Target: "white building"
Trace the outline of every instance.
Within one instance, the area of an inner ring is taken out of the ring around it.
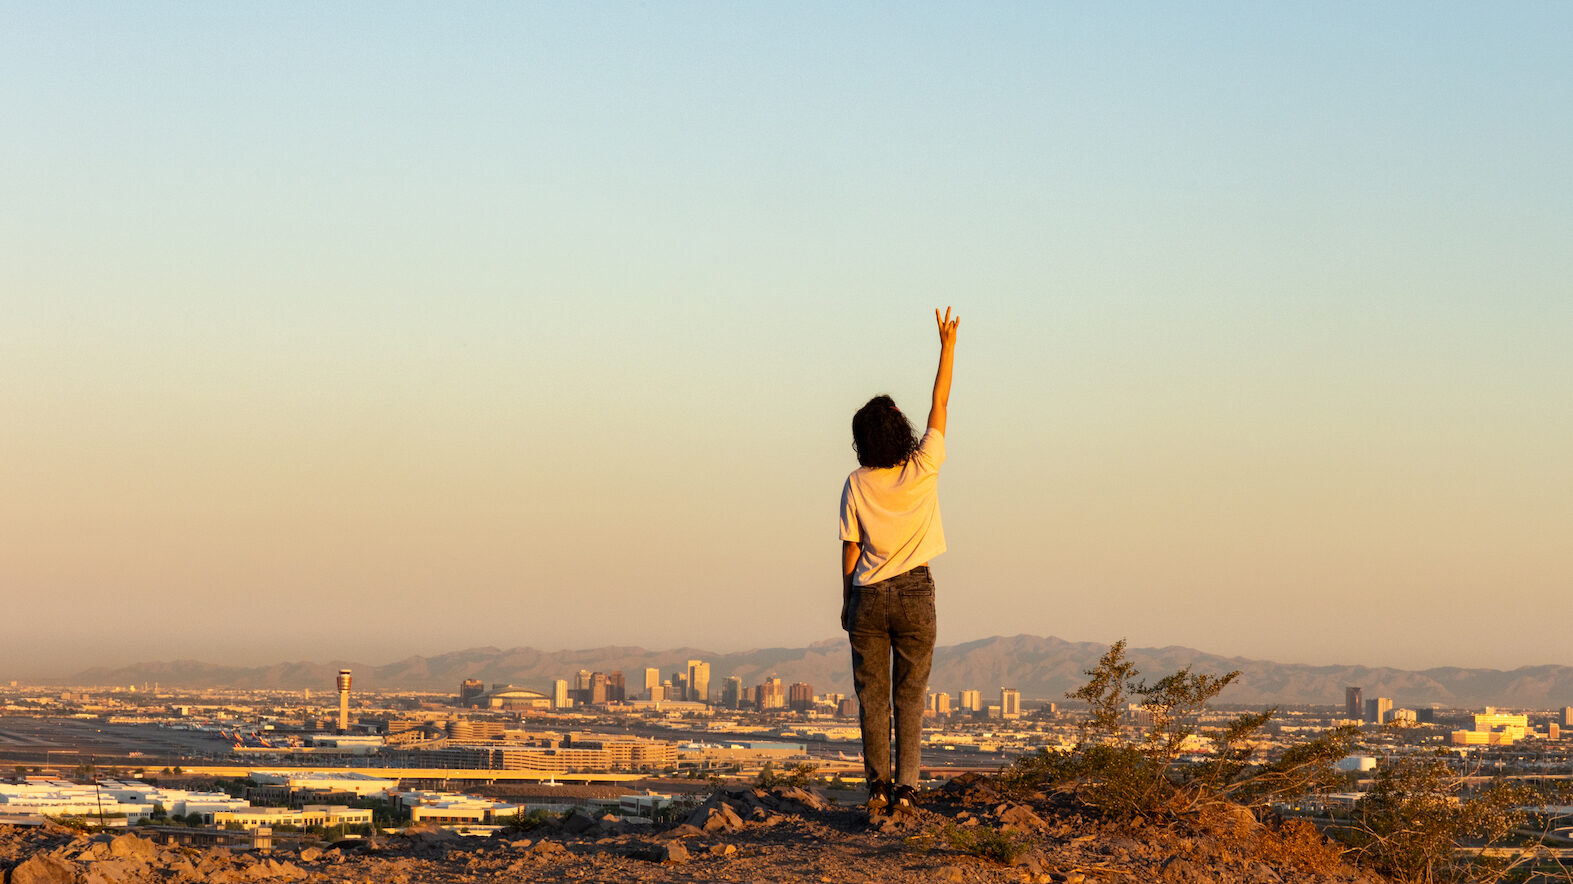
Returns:
[[[246,829],[262,827],[276,827],[288,824],[304,829],[311,826],[364,825],[369,826],[373,823],[372,810],[335,805],[308,804],[299,809],[276,807],[252,807],[216,813],[212,822],[218,825],[234,823]]]
[[[250,807],[247,801],[224,793],[155,788],[143,783],[103,780],[96,784],[81,784],[64,781],[34,781],[18,784],[0,784],[0,815],[96,816],[101,813],[107,816],[123,815],[127,824],[135,824],[154,815],[160,806],[168,815],[200,814],[205,822],[213,822],[216,813]]]
[[[378,777],[351,771],[336,773],[317,771],[271,771],[253,770],[248,776],[260,785],[283,787],[292,792],[349,793],[362,797],[382,797],[398,786],[398,779]]]

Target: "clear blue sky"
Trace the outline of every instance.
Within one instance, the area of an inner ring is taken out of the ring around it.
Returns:
[[[16,4],[0,8],[0,483],[0,573],[13,637],[0,648],[0,676],[25,677],[97,664],[182,656],[237,663],[343,658],[374,662],[477,645],[741,648],[805,643],[837,634],[836,495],[852,460],[847,422],[863,399],[887,391],[919,413],[933,375],[933,306],[954,305],[962,317],[942,501],[951,552],[936,560],[942,643],[1021,632],[1299,661],[1425,666],[1561,663],[1573,560],[1573,54],[1573,7],[1556,3],[1224,4]]]

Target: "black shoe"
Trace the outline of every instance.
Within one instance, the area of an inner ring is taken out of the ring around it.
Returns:
[[[892,805],[892,784],[886,781],[876,779],[869,782],[869,796],[865,806],[871,816],[885,813]]]
[[[903,784],[894,787],[891,802],[892,812],[899,814],[909,814],[915,812],[917,805],[915,789],[911,786]]]

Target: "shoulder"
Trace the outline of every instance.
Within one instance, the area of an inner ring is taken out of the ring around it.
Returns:
[[[930,427],[924,434],[920,441],[915,453],[916,458],[936,467],[945,460],[945,440],[942,432]]]

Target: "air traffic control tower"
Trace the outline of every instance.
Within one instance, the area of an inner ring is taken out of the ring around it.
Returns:
[[[349,699],[352,677],[350,669],[340,669],[336,680],[339,700],[338,732],[343,733],[348,730],[349,708]]]

